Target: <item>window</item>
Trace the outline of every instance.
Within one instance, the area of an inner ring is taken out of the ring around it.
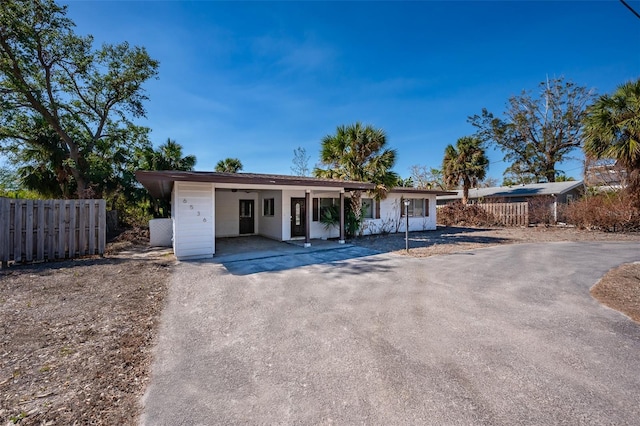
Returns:
[[[273,197],[268,199],[264,199],[263,202],[263,216],[274,216],[274,201]]]
[[[362,205],[361,210],[363,219],[364,218],[366,218],[370,219],[374,218],[374,203],[373,199],[367,198],[363,198],[361,201]]]
[[[313,198],[312,203],[312,221],[316,222],[319,221],[319,198]]]
[[[339,199],[321,198],[320,201],[319,216],[321,220],[326,215],[328,210],[333,208],[333,206],[339,206]],[[336,211],[337,213],[337,208]]]
[[[312,221],[316,222],[321,221],[323,217],[329,209],[333,209],[336,216],[339,212],[339,199],[329,198],[313,198],[312,203],[313,212],[312,213]]]
[[[401,216],[404,217],[405,215],[405,210],[404,201],[409,201],[408,209],[408,217],[429,217],[429,199],[411,199],[405,200],[403,199],[401,204],[402,210]]]

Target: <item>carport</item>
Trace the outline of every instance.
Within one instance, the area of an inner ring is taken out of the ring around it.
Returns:
[[[171,200],[172,229],[174,254],[180,259],[211,258],[216,252],[216,238],[258,235],[278,241],[301,240],[306,248],[310,247],[313,239],[337,238],[339,242],[344,243],[344,213],[345,191],[366,191],[375,188],[372,183],[294,176],[240,173],[197,172],[175,171],[136,171],[136,177],[154,198]],[[329,199],[339,207],[339,226],[328,229],[318,221],[313,212],[321,199]],[[246,249],[251,250],[250,244]]]

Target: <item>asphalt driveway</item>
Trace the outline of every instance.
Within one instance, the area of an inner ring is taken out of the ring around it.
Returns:
[[[546,243],[503,246],[420,259],[388,254],[370,256],[358,246],[335,251],[335,260],[327,253],[316,265],[303,255],[286,260],[305,266],[270,269],[249,264],[222,265],[210,262],[181,263],[176,270],[163,316],[153,373],[145,398],[143,425],[275,424],[617,424],[637,424],[640,414],[640,325],[592,300],[588,289],[609,269],[625,262],[640,260],[639,243]]]

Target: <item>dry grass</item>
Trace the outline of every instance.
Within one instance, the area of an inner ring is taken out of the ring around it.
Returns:
[[[635,321],[640,323],[640,262],[636,262],[623,265],[608,272],[591,290],[591,295],[596,299],[605,305],[613,309],[620,311]]]
[[[173,256],[156,258],[127,258],[107,257],[18,266],[0,270],[0,377],[0,424],[40,425],[77,424],[113,425],[137,424],[140,411],[139,401],[149,380],[153,346],[172,268],[175,262]],[[131,248],[133,244],[122,239],[117,244]]]
[[[173,256],[147,257],[136,243],[144,242],[144,233],[133,231],[109,248],[114,254],[101,258],[12,267],[0,272],[0,425],[15,422],[22,425],[63,424],[137,425],[140,411],[140,399],[149,380],[153,347],[172,269],[175,262]],[[524,242],[625,240],[640,241],[640,234],[618,234],[542,227],[486,229],[468,228],[441,228],[436,231],[410,234],[413,256],[429,256],[494,245]],[[594,287],[592,295],[604,303],[623,312],[638,321],[640,317],[640,264],[632,264],[613,270]],[[355,243],[383,251],[404,253],[404,234],[358,238]],[[114,253],[117,248],[137,248],[131,253]]]

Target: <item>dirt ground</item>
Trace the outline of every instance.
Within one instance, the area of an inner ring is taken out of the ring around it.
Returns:
[[[137,232],[110,244],[105,257],[32,265],[19,265],[0,270],[0,426],[17,423],[22,425],[63,424],[136,425],[141,411],[140,399],[149,380],[152,350],[175,259],[170,253],[145,250],[146,235]],[[410,234],[411,255],[420,257],[509,243],[556,241],[640,241],[640,234],[612,234],[578,230],[571,228],[523,228],[503,229],[443,228],[436,231]],[[614,269],[591,290],[594,297],[640,322],[640,262]],[[357,238],[354,243],[381,251],[406,255],[404,234]]]

